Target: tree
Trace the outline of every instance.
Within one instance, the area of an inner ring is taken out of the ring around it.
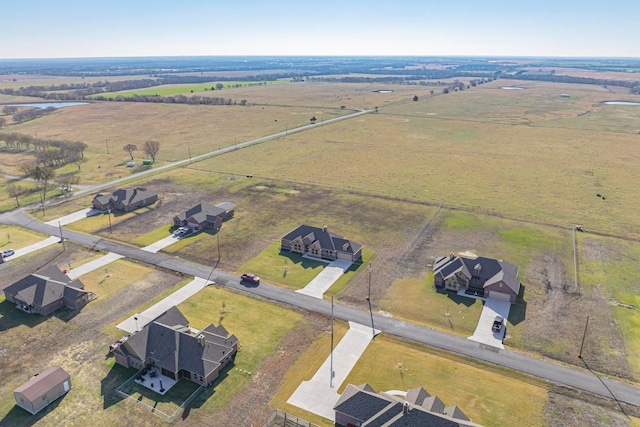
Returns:
[[[4,117],[0,117],[0,129],[2,129],[6,124],[6,119]]]
[[[25,194],[26,194],[26,190],[22,187],[18,185],[14,184],[12,184],[7,187],[7,192],[9,196],[10,197],[15,199],[18,207],[20,206],[19,201],[19,197]]]
[[[419,99],[417,95],[416,94],[413,98],[413,101],[418,101]]]
[[[151,158],[152,161],[155,161],[156,156],[160,148],[160,143],[157,141],[149,140],[151,141],[146,141],[144,145],[144,151],[147,156]]]
[[[134,158],[133,155],[133,151],[135,151],[137,150],[137,146],[134,144],[127,144],[123,146],[123,150],[129,153],[131,160],[135,159]]]
[[[18,108],[14,106],[4,106],[2,112],[3,110],[3,113],[8,115],[16,113],[18,110]]]
[[[79,176],[74,174],[71,174],[60,177],[59,182],[61,189],[64,194],[68,196],[72,190],[73,186],[78,184],[80,180]]]
[[[224,88],[224,85],[221,83],[217,83],[216,86],[217,89],[220,90]]]
[[[313,125],[316,121],[317,120],[315,116],[313,116],[310,120],[310,121]]]
[[[43,199],[46,199],[46,193],[50,190],[51,186],[51,181],[56,177],[56,171],[52,167],[44,166],[46,167],[38,166],[36,169],[34,177],[39,184]]]

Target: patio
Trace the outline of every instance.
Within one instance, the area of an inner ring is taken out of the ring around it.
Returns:
[[[165,394],[178,382],[175,380],[161,374],[159,368],[154,368],[146,369],[146,368],[139,372],[134,381],[138,384],[143,386],[161,395]]]

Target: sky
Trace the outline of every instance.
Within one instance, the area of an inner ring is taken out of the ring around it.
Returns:
[[[636,0],[508,0],[386,0],[324,0],[318,1],[264,0],[0,0],[0,59],[33,58],[232,55],[237,56],[272,55],[394,55],[436,56],[445,55],[597,57],[640,57],[640,3]]]

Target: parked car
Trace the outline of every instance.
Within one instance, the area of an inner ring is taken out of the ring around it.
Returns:
[[[252,273],[246,273],[241,275],[241,280],[244,281],[257,284],[261,283],[260,282],[260,278],[254,274]]]
[[[180,227],[174,231],[174,235],[178,236],[183,235],[189,234],[191,231],[191,229],[187,227]]]
[[[2,257],[5,258],[10,256],[14,254],[16,252],[12,249],[7,249],[9,250],[5,250],[2,254]]]
[[[496,316],[492,326],[492,331],[495,332],[500,332],[502,329],[504,324],[504,320],[502,316]]]

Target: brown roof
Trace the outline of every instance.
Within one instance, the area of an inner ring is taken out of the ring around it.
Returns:
[[[51,367],[38,375],[33,377],[19,387],[14,390],[14,392],[22,393],[28,400],[33,401],[37,399],[52,389],[66,380],[70,379],[69,374],[60,367]]]

